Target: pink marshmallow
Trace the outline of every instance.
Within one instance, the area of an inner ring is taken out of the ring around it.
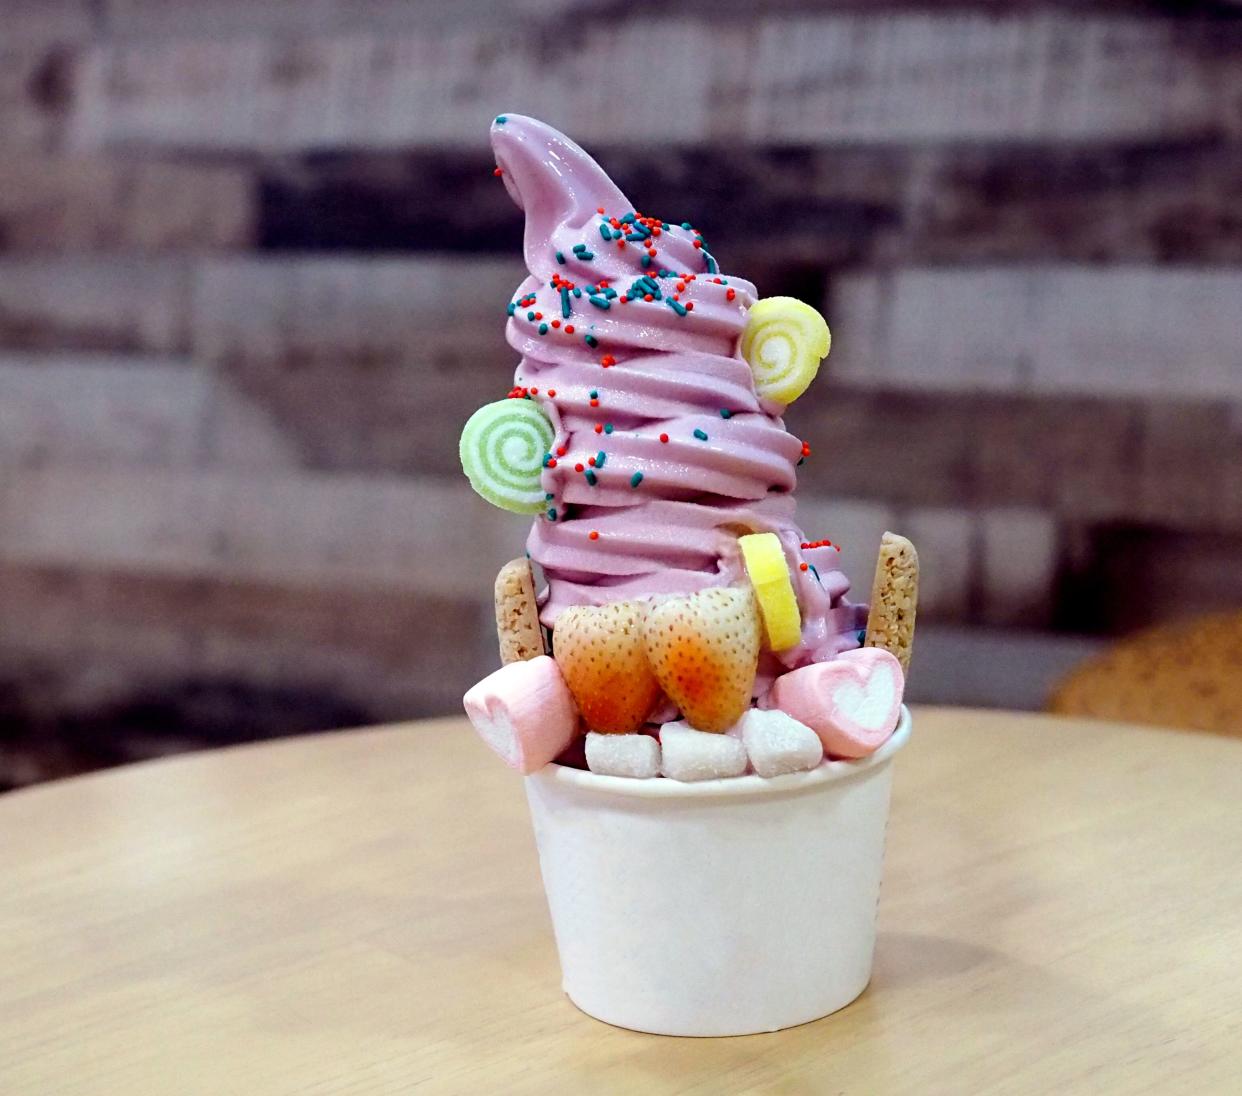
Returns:
[[[463,699],[465,711],[479,735],[509,766],[524,774],[534,772],[557,757],[572,741],[578,732],[578,713],[570,692],[554,659],[545,655],[528,660],[510,663],[497,670],[468,690]]]
[[[769,694],[771,705],[816,731],[829,757],[860,758],[871,754],[890,736],[899,720],[904,681],[900,663],[888,650],[871,647],[844,652],[832,661],[813,664],[790,672],[778,678]]]

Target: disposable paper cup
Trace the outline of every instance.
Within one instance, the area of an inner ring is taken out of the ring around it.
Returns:
[[[566,992],[581,1010],[613,1025],[665,1035],[719,1036],[769,1032],[815,1020],[846,1006],[866,988],[872,969],[876,916],[892,777],[891,759],[909,738],[911,717],[904,707],[896,733],[873,755],[857,762],[826,762],[813,771],[766,779],[755,775],[697,783],[610,777],[552,764],[527,777],[526,786]]]

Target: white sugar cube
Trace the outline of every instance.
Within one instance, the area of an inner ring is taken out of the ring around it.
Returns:
[[[661,768],[661,744],[652,736],[638,733],[628,734],[604,734],[588,731],[585,748],[587,764],[591,772],[599,774],[638,778],[649,778],[658,776]]]
[[[697,781],[737,776],[745,773],[747,766],[746,751],[742,740],[731,735],[696,731],[683,720],[664,724],[661,728],[660,735],[663,754],[662,771],[665,777],[682,781]]]
[[[822,760],[824,755],[821,740],[813,730],[782,711],[750,709],[729,732],[730,736],[740,737],[751,765],[760,776],[768,777],[815,768]]]

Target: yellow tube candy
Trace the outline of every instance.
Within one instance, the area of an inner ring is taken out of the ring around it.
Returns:
[[[794,298],[778,296],[759,300],[750,308],[741,342],[741,353],[752,369],[756,391],[762,397],[787,405],[793,403],[810,386],[831,346],[830,330],[824,318],[812,307]]]
[[[799,610],[781,543],[775,533],[758,533],[741,536],[738,542],[746,569],[758,600],[770,650],[779,651],[796,645],[801,640],[801,622]]]

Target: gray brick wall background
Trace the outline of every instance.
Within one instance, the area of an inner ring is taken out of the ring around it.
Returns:
[[[496,566],[520,550],[525,524],[477,501],[456,470],[455,437],[472,408],[509,388],[514,357],[503,342],[503,302],[521,277],[521,219],[492,176],[485,128],[497,109],[537,113],[594,150],[639,205],[701,225],[726,268],[823,306],[836,336],[827,376],[789,412],[790,427],[815,446],[798,489],[805,528],[843,543],[856,587],[866,590],[878,533],[897,527],[920,543],[926,583],[914,695],[929,699],[1037,707],[1054,675],[1109,636],[1242,599],[1242,5],[1204,2],[707,2],[287,0],[0,0],[0,787],[186,747],[454,710],[461,691],[493,664],[489,590]]]

